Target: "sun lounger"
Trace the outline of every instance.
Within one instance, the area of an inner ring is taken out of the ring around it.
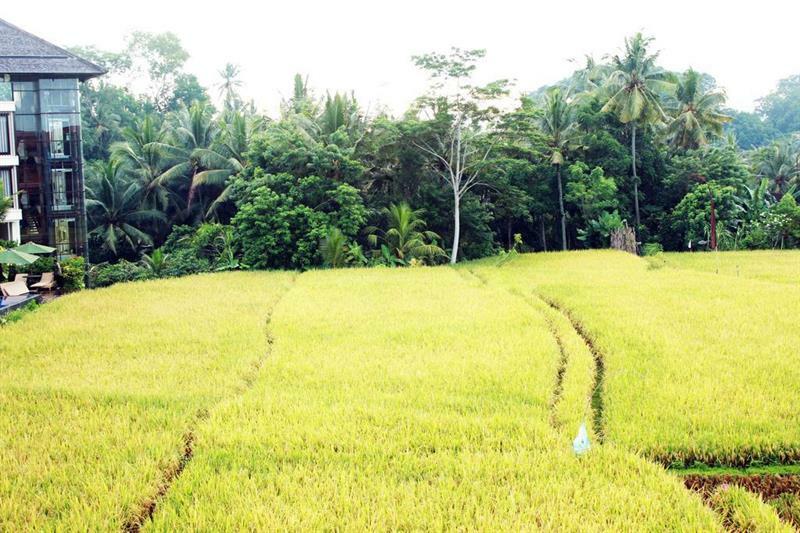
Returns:
[[[53,271],[43,273],[40,281],[31,285],[31,288],[36,289],[40,289],[51,290],[56,287],[56,282]]]
[[[28,274],[23,273],[19,273],[15,275],[14,282],[20,282],[27,283]]]
[[[30,293],[29,289],[24,282],[20,281],[13,281],[15,282],[4,283],[0,284],[0,290],[4,296],[10,297],[13,296],[20,296],[25,295]]]

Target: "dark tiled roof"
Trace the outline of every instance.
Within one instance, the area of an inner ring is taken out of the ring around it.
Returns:
[[[86,79],[104,74],[105,70],[98,66],[0,19],[0,74],[35,74],[74,75],[81,79]]]

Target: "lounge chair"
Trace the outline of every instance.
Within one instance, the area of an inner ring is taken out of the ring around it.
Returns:
[[[30,292],[24,281],[14,281],[0,284],[0,290],[4,296],[10,297],[15,296],[22,296],[30,293]]]
[[[31,285],[31,289],[53,290],[56,286],[56,282],[55,277],[53,272],[46,272],[42,274],[40,281]]]
[[[28,273],[19,273],[15,275],[14,282],[22,282],[27,284]]]

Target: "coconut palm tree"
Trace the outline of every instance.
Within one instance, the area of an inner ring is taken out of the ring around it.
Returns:
[[[170,165],[170,158],[169,154],[173,149],[168,143],[167,131],[158,125],[153,117],[147,116],[140,122],[135,123],[133,127],[125,128],[121,131],[125,141],[113,144],[111,151],[111,159],[120,165],[120,170],[137,181],[142,190],[142,201],[150,208],[157,208],[163,211],[167,210],[173,199],[172,194],[160,178],[164,172]]]
[[[632,174],[634,191],[635,228],[637,233],[640,225],[638,178],[636,170],[636,140],[637,126],[648,127],[669,120],[661,106],[661,95],[671,93],[674,89],[674,84],[670,82],[668,73],[656,65],[658,53],[650,54],[648,48],[653,40],[638,33],[632,37],[625,39],[625,50],[623,56],[615,55],[612,59],[612,71],[607,80],[607,89],[611,95],[601,111],[615,114],[622,124],[629,125],[630,131],[632,163]]]
[[[104,249],[117,257],[125,247],[129,251],[137,252],[143,245],[153,245],[152,237],[143,229],[146,225],[167,221],[164,213],[159,210],[143,208],[142,199],[144,191],[138,182],[125,177],[121,170],[121,163],[114,160],[99,162],[91,168],[91,175],[86,185],[86,203],[88,219],[91,229],[89,234],[100,238]]]
[[[447,254],[435,243],[441,238],[436,233],[424,229],[426,225],[425,221],[421,218],[422,210],[414,210],[405,202],[398,204],[391,203],[388,208],[384,208],[383,212],[386,219],[387,227],[385,231],[373,226],[367,228],[363,231],[368,234],[368,243],[375,248],[381,241],[397,259],[407,264],[411,259],[430,260]]]
[[[253,137],[264,129],[265,123],[263,119],[257,116],[247,117],[240,112],[230,113],[228,121],[220,121],[218,125],[219,132],[209,148],[198,148],[193,152],[203,169],[195,174],[191,184],[190,197],[194,197],[194,192],[198,187],[213,188],[218,193],[204,213],[204,218],[208,219],[217,217],[217,209],[229,199],[231,190],[230,178],[236,175],[244,169],[248,147]]]
[[[218,85],[219,93],[223,100],[224,111],[227,113],[238,111],[242,106],[241,98],[238,93],[239,88],[242,86],[242,82],[239,78],[240,74],[240,69],[237,64],[227,63],[223,69],[218,73],[222,80]]]
[[[776,198],[780,198],[788,191],[790,186],[797,181],[800,176],[800,151],[797,144],[791,140],[782,140],[758,151],[755,156],[756,166],[758,173],[769,180],[770,185],[769,190]]]
[[[724,91],[714,89],[705,91],[701,86],[701,75],[690,68],[678,82],[676,90],[676,96],[673,108],[673,120],[669,123],[668,130],[671,145],[675,148],[684,149],[698,148],[707,144],[710,136],[721,137],[723,132],[723,125],[732,119],[719,111],[727,99]]]
[[[546,94],[544,102],[544,111],[540,120],[540,126],[547,137],[550,150],[550,163],[555,166],[557,178],[561,234],[562,250],[567,250],[566,227],[562,178],[562,166],[565,160],[565,154],[574,140],[577,128],[575,117],[574,106],[570,101],[568,93],[564,93],[559,87],[554,87]]]
[[[188,212],[191,208],[196,189],[193,185],[197,174],[203,170],[201,151],[209,148],[215,140],[219,130],[217,122],[213,120],[213,109],[210,104],[203,102],[194,102],[189,108],[183,107],[168,117],[168,121],[172,143],[164,147],[174,163],[157,178],[158,182],[164,186],[171,186],[176,190],[186,194],[186,208]]]

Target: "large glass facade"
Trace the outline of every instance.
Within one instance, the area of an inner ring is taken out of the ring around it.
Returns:
[[[14,121],[17,153],[19,157],[18,186],[23,217],[21,224],[22,241],[32,241],[55,246],[60,256],[85,255],[86,239],[80,125],[80,99],[77,79],[40,79],[36,80],[12,80],[12,91],[16,109]]]

